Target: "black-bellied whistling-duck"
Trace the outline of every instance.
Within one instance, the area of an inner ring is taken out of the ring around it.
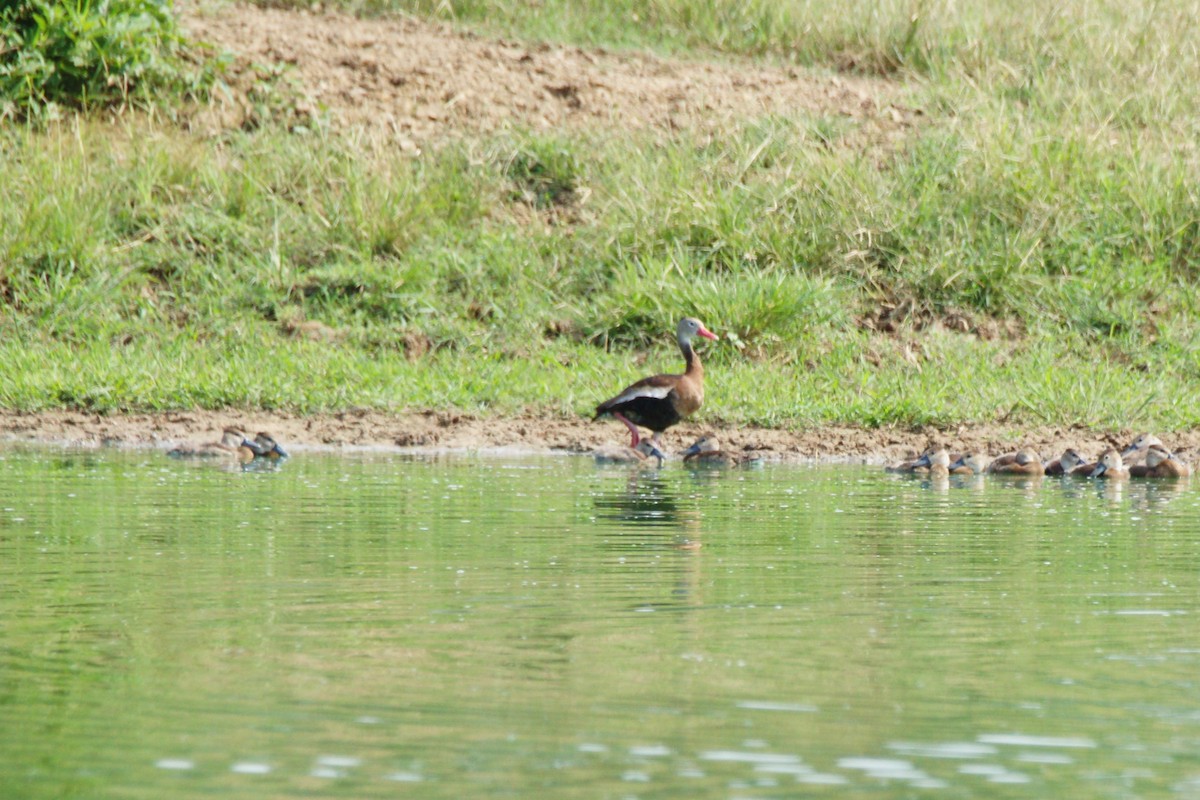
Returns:
[[[1086,460],[1078,451],[1073,448],[1067,448],[1059,458],[1047,463],[1044,467],[1044,474],[1048,476],[1057,476],[1070,475],[1077,468],[1085,464]]]
[[[1129,469],[1124,466],[1121,456],[1116,450],[1110,448],[1103,453],[1089,477],[1101,477],[1111,479],[1121,479],[1130,477]]]
[[[261,450],[260,456],[270,459],[288,458],[288,454],[269,433],[261,432],[256,435],[254,440]]]
[[[1144,464],[1130,466],[1128,470],[1131,477],[1178,478],[1190,477],[1192,468],[1186,463],[1179,459],[1164,447],[1160,445],[1153,445],[1146,449],[1146,458]]]
[[[238,429],[228,428],[223,431],[221,442],[213,442],[196,445],[184,445],[168,452],[168,456],[179,458],[220,458],[245,462],[252,461],[255,457],[263,454],[262,449],[258,444],[249,440]]]
[[[660,433],[692,414],[701,407],[703,400],[703,367],[692,346],[692,339],[696,336],[712,339],[718,338],[695,318],[683,318],[677,326],[677,341],[687,366],[683,374],[661,374],[642,379],[624,389],[621,393],[597,406],[595,420],[607,414],[619,419],[631,432],[631,447],[636,448],[640,440],[637,425],[654,431],[653,441],[661,447]]]
[[[987,467],[989,460],[985,454],[981,453],[964,453],[949,465],[948,470],[950,474],[961,475],[979,475],[983,474]]]
[[[643,440],[635,447],[610,444],[602,445],[593,452],[593,457],[597,463],[613,463],[636,464],[648,463],[651,457],[657,460],[657,465],[662,468],[665,456],[652,440]]]
[[[1044,468],[1039,455],[1034,450],[1021,450],[1016,453],[1000,456],[988,465],[985,472],[995,474],[1032,475],[1044,475]]]

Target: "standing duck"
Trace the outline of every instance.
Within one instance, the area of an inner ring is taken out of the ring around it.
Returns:
[[[1177,478],[1190,477],[1191,469],[1188,464],[1179,459],[1164,447],[1160,445],[1153,445],[1146,449],[1146,456],[1144,464],[1130,466],[1128,470],[1131,477]]]
[[[595,461],[602,464],[609,463],[642,464],[647,462],[651,456],[657,460],[657,465],[661,468],[663,464],[665,457],[661,450],[651,440],[641,440],[636,447],[607,444],[601,446],[592,453]]]
[[[176,458],[221,458],[247,462],[262,454],[262,448],[256,443],[247,439],[239,429],[225,428],[221,441],[194,445],[185,445],[168,451],[167,455]]]
[[[723,466],[736,466],[741,464],[755,466],[760,463],[759,459],[744,455],[723,451],[717,437],[713,434],[705,434],[684,451],[684,463],[688,465]]]
[[[1008,454],[999,457],[988,465],[986,472],[994,474],[1033,475],[1044,475],[1044,468],[1039,456],[1034,450],[1021,450],[1014,454]]]
[[[597,406],[594,420],[607,414],[617,418],[631,431],[631,448],[636,448],[640,441],[637,425],[652,430],[655,444],[661,447],[660,433],[692,414],[701,407],[703,400],[703,367],[692,347],[692,340],[696,335],[710,339],[718,338],[697,319],[684,317],[677,326],[677,341],[687,366],[683,374],[661,374],[642,379],[624,389],[621,393]]]
[[[1111,479],[1121,479],[1130,477],[1129,469],[1124,466],[1121,456],[1116,450],[1110,448],[1103,453],[1089,477],[1101,477]]]

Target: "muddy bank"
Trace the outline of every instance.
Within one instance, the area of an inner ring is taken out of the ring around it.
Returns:
[[[148,414],[101,415],[67,411],[28,413],[0,411],[0,447],[23,443],[63,446],[167,449],[182,443],[217,440],[223,427],[237,427],[252,433],[267,430],[291,451],[374,449],[390,451],[483,451],[506,448],[545,453],[586,453],[604,443],[626,441],[625,429],[617,422],[528,416],[485,418],[446,412],[393,413],[361,411],[316,415],[247,411],[201,411]],[[809,430],[782,430],[689,423],[674,428],[664,437],[670,453],[681,450],[702,432],[716,432],[731,451],[754,451],[767,460],[790,462],[819,461],[880,464],[912,457],[933,442],[954,450],[983,451],[994,455],[1027,446],[1050,458],[1070,445],[1090,456],[1109,446],[1124,444],[1139,431],[1102,432],[1048,427],[1027,429],[998,426],[971,426],[951,431],[887,428],[870,430],[833,426]],[[1200,454],[1200,431],[1163,435],[1164,441],[1192,461]]]

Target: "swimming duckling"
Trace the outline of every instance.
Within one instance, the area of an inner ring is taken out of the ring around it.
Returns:
[[[947,477],[950,473],[950,455],[946,449],[941,448],[931,453],[927,453],[918,460],[918,465],[928,467],[930,478],[942,478]]]
[[[278,443],[271,435],[265,432],[260,432],[256,436],[254,440],[261,450],[260,457],[271,459],[287,458],[289,455]]]
[[[749,464],[758,460],[749,456],[722,451],[720,441],[714,434],[706,434],[695,442],[683,452],[685,465],[735,466],[742,464]]]
[[[1045,465],[1044,474],[1050,476],[1072,475],[1072,471],[1085,464],[1086,460],[1074,448],[1067,448],[1059,458],[1052,461]]]
[[[596,463],[613,463],[642,464],[647,462],[650,457],[655,457],[660,468],[663,464],[665,456],[652,439],[641,439],[636,447],[631,447],[623,445],[608,444],[602,445],[592,453]]]
[[[1120,452],[1123,461],[1131,464],[1140,462],[1144,460],[1146,451],[1153,446],[1163,446],[1161,441],[1155,434],[1144,433],[1137,437]]]
[[[1111,479],[1121,479],[1128,478],[1130,474],[1129,470],[1124,466],[1121,456],[1115,449],[1110,448],[1102,454],[1097,464],[1090,474],[1090,477],[1101,477]]]
[[[239,429],[228,428],[223,431],[221,442],[213,442],[196,445],[184,445],[169,451],[166,455],[177,458],[220,458],[247,462],[262,454],[262,449],[258,444],[247,439]]]
[[[949,465],[949,470],[950,474],[961,475],[979,475],[984,473],[989,463],[988,457],[984,454],[980,453],[968,453],[960,456]]]
[[[1000,456],[989,464],[985,471],[994,474],[1033,475],[1043,475],[1044,469],[1038,453],[1033,450],[1021,450],[1016,453]]]
[[[934,446],[928,448],[924,451],[915,459],[897,464],[885,466],[885,472],[898,473],[924,473],[928,471],[929,467],[928,462],[924,461],[927,456],[931,456],[941,448]],[[964,454],[954,453],[949,453],[950,461],[954,461]]]
[[[1144,464],[1131,466],[1127,469],[1132,477],[1176,478],[1190,477],[1191,469],[1187,463],[1177,458],[1164,447],[1160,445],[1151,445],[1146,451],[1146,459]]]

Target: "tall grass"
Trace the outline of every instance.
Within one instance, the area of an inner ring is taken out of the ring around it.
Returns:
[[[301,137],[271,126],[206,140],[137,120],[0,131],[0,181],[7,188],[0,229],[0,364],[0,406],[108,409],[240,405],[316,410],[352,406],[582,412],[624,381],[676,363],[669,332],[683,313],[697,314],[726,338],[709,352],[710,414],[734,421],[782,425],[839,421],[870,425],[1005,420],[1110,426],[1197,424],[1188,393],[1200,373],[1194,288],[1200,273],[1200,176],[1192,86],[1199,73],[1187,5],[1071,3],[1047,11],[1023,1],[998,8],[942,3],[651,3],[548,0],[538,3],[464,2],[377,4],[525,35],[749,54],[896,76],[925,120],[893,149],[859,147],[857,122],[800,115],[745,120],[713,137],[619,133],[507,133],[443,144],[415,159],[355,138],[315,131]]]

